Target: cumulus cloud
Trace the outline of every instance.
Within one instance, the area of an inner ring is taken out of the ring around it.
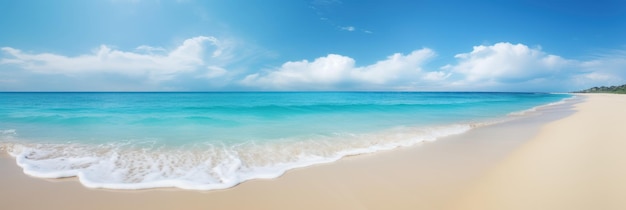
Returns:
[[[106,45],[102,45],[96,49],[92,53],[75,56],[68,56],[50,53],[29,53],[9,47],[0,48],[7,56],[0,60],[0,64],[7,64],[14,65],[22,69],[33,72],[43,74],[82,75],[100,73],[110,73],[131,76],[139,76],[146,77],[154,81],[168,80],[181,73],[194,71],[200,68],[216,69],[213,67],[206,67],[208,59],[204,55],[209,45],[214,49],[210,56],[212,58],[219,57],[222,53],[224,47],[216,37],[198,36],[186,40],[174,49],[168,51],[161,47],[143,46],[136,47],[135,52],[112,49],[112,48]],[[224,73],[212,74],[214,77]]]
[[[458,54],[455,57],[458,63],[445,66],[441,69],[459,75],[456,80],[446,80],[452,87],[463,89],[533,91],[541,90],[548,91],[569,91],[595,85],[610,84],[617,84],[625,82],[626,75],[620,66],[626,65],[626,53],[614,53],[589,60],[566,59],[562,57],[544,52],[541,48],[531,48],[523,44],[513,44],[504,42],[488,46],[483,45],[475,46],[471,52]]]
[[[368,66],[356,66],[353,58],[342,55],[332,54],[312,60],[289,61],[277,68],[247,75],[241,82],[244,86],[278,90],[336,90],[347,89],[370,90],[443,90],[456,91],[460,90],[471,91],[570,91],[600,85],[626,83],[626,71],[622,70],[626,63],[626,52],[616,52],[586,60],[567,59],[544,51],[539,47],[531,48],[526,45],[504,42],[491,45],[477,45],[469,52],[457,54],[453,62],[438,68],[428,68],[426,62],[436,54],[429,49],[416,50],[406,55],[397,53]]]
[[[304,60],[300,61],[288,61],[278,68],[270,70],[264,73],[257,73],[246,76],[242,81],[244,85],[269,89],[326,89],[343,88],[346,86],[357,87],[382,87],[385,89],[396,86],[402,85],[415,79],[422,73],[421,65],[430,58],[434,57],[435,54],[431,49],[426,49],[417,50],[405,55],[398,53],[388,56],[386,60],[379,61],[374,64],[366,66],[355,66],[355,59],[343,55],[331,54],[318,58],[313,61]]]
[[[490,46],[479,45],[481,46],[475,46],[471,52],[458,54],[454,57],[458,59],[458,64],[446,66],[455,73],[459,73],[465,76],[465,81],[470,83],[483,82],[511,82],[524,81],[539,77],[546,77],[558,73],[571,62],[558,56],[545,53],[538,48],[534,49],[522,44],[498,43]]]
[[[626,51],[613,51],[584,60],[564,58],[544,51],[539,47],[504,42],[491,45],[480,45],[449,58],[448,64],[434,66],[427,63],[436,54],[433,50],[426,48],[413,51],[407,54],[397,53],[366,65],[358,65],[355,59],[346,55],[330,54],[311,60],[288,61],[277,67],[259,71],[249,64],[242,52],[233,53],[234,43],[207,36],[198,36],[186,40],[172,48],[142,45],[129,51],[119,50],[106,45],[101,45],[90,53],[74,56],[51,53],[33,53],[10,47],[0,47],[0,90],[201,90],[210,90],[214,88],[268,90],[410,90],[419,91],[428,90],[461,91],[568,91],[603,85],[613,85],[626,83]]]
[[[443,81],[450,77],[453,74],[449,72],[439,71],[434,71],[432,72],[428,72],[421,78],[428,81]]]

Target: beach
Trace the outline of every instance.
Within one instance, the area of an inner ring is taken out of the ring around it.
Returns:
[[[598,209],[626,209],[626,167],[626,154],[624,150],[626,146],[626,112],[623,107],[626,103],[626,95],[595,94],[585,96],[587,100],[575,106],[576,113],[569,117],[543,126],[538,134],[511,154],[501,163],[492,169],[465,192],[463,197],[453,205],[455,209]]]
[[[244,182],[232,188],[222,190],[202,191],[172,189],[118,190],[92,189],[83,187],[75,178],[59,179],[43,179],[30,177],[23,174],[14,159],[5,154],[0,159],[0,209],[263,209],[626,209],[626,202],[621,198],[626,197],[626,154],[622,152],[626,145],[625,136],[626,113],[623,108],[626,104],[626,95],[589,94],[577,96],[582,101],[571,106],[565,105],[547,107],[527,116],[507,122],[476,128],[462,134],[445,137],[436,141],[382,152],[347,157],[335,162],[290,170],[284,175],[275,179],[258,179]]]

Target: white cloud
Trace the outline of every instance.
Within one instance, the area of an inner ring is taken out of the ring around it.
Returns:
[[[421,71],[421,64],[436,54],[431,49],[420,49],[413,52],[407,55],[397,53],[390,56],[386,59],[367,66],[359,67],[355,66],[355,60],[349,57],[335,54],[330,54],[324,57],[318,58],[311,62],[307,60],[286,62],[281,67],[269,71],[265,73],[257,73],[248,75],[242,80],[242,84],[249,86],[259,87],[269,89],[324,89],[345,88],[380,87],[386,89],[401,85],[417,78]]]
[[[318,88],[312,87],[309,88],[317,89],[321,87],[325,88],[329,88],[336,84],[341,82],[348,76],[350,71],[354,68],[355,61],[349,57],[333,54],[327,56],[318,58],[311,62],[306,60],[298,61],[292,61],[284,63],[281,67],[266,74],[257,73],[246,76],[242,81],[243,85],[262,87],[273,89],[286,89],[304,87],[314,85]]]
[[[353,26],[347,26],[343,27],[340,27],[341,30],[349,31],[351,32],[356,30],[357,29]]]
[[[457,54],[455,62],[445,65],[437,70],[424,69],[427,60],[436,54],[430,49],[417,50],[407,55],[395,54],[373,64],[365,66],[355,66],[356,61],[348,56],[332,54],[314,60],[290,61],[277,68],[261,73],[250,74],[241,81],[243,85],[267,89],[290,90],[336,90],[347,89],[370,90],[403,90],[496,91],[571,91],[593,86],[626,83],[626,71],[622,70],[626,63],[626,52],[613,53],[588,60],[565,59],[560,56],[547,53],[538,48],[531,48],[523,44],[502,43],[476,46],[470,52]]]
[[[49,53],[27,53],[20,50],[8,47],[0,48],[4,53],[8,55],[0,60],[0,64],[8,64],[17,66],[25,70],[37,73],[46,74],[79,75],[101,73],[111,73],[130,76],[142,76],[156,82],[170,79],[178,74],[193,71],[207,65],[207,59],[204,54],[208,45],[215,49],[210,57],[215,58],[221,56],[224,49],[219,40],[214,37],[198,36],[186,40],[180,45],[172,50],[168,51],[160,47],[140,46],[136,48],[136,52],[132,52],[113,49],[107,45],[102,45],[91,53],[72,57]]]
[[[426,49],[417,50],[407,55],[397,53],[390,56],[385,60],[379,61],[372,65],[357,69],[353,73],[353,77],[361,81],[376,84],[385,84],[392,81],[406,81],[415,80],[419,73],[421,73],[422,65],[426,60],[435,56],[435,52],[425,48]]]
[[[197,77],[202,77],[210,79],[220,77],[226,74],[227,74],[227,70],[224,69],[224,68],[217,66],[208,66],[207,69],[206,73],[199,76]]]
[[[472,52],[459,54],[454,57],[458,59],[457,65],[451,65],[446,67],[453,71],[464,75],[466,82],[471,83],[494,82],[494,83],[524,81],[538,77],[544,77],[559,73],[565,67],[571,62],[555,55],[551,55],[544,52],[539,49],[533,49],[522,44],[498,43],[491,46],[486,46],[482,45],[474,47]]]
[[[338,28],[341,30],[351,32],[357,31],[357,29],[356,27],[352,26],[342,26]],[[361,29],[358,30],[358,31],[368,34],[372,34],[373,32],[369,30]]]
[[[263,53],[238,48],[235,54],[235,40],[219,40],[213,37],[199,36],[185,40],[173,48],[143,45],[128,51],[115,49],[106,45],[101,45],[92,52],[74,56],[51,53],[32,53],[9,47],[0,48],[0,90],[192,90],[210,90],[214,88],[280,90],[392,90],[509,91],[568,91],[603,85],[614,85],[626,83],[626,51],[613,51],[584,60],[568,59],[548,53],[537,47],[532,48],[522,44],[500,43],[476,46],[469,52],[457,54],[452,61],[442,67],[428,66],[426,62],[435,56],[435,52],[427,48],[416,50],[408,54],[395,53],[384,59],[365,65],[360,65],[350,56],[331,54],[311,60],[288,61],[277,67],[259,72],[249,65],[250,59]]]
[[[468,90],[515,91],[567,91],[576,90],[598,85],[619,84],[626,82],[626,73],[622,67],[626,65],[626,53],[620,51],[612,53],[589,60],[566,59],[559,56],[547,53],[538,48],[530,48],[526,45],[503,42],[488,46],[483,45],[475,46],[471,52],[456,55],[457,63],[444,66],[442,70],[449,71],[457,75],[456,80],[448,79],[444,81],[452,88]]]
[[[167,50],[161,47],[155,47],[144,45],[138,46],[140,47],[135,48],[136,51],[148,53],[152,54],[153,53],[165,53],[166,51]]]
[[[610,54],[600,56],[591,60],[579,62],[578,64],[581,73],[574,76],[573,81],[575,81],[576,85],[585,87],[603,85],[616,85],[626,83],[626,71],[624,67],[626,66],[626,51],[615,51]]]
[[[434,72],[429,72],[425,74],[422,78],[425,80],[432,81],[442,81],[450,77],[451,75],[451,73],[442,71],[432,71]]]

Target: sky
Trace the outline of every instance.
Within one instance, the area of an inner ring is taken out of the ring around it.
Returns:
[[[455,0],[173,0],[61,0],[57,1],[35,0],[0,0],[0,91],[485,91],[564,92],[605,85],[618,85],[626,83],[626,1],[620,0]]]

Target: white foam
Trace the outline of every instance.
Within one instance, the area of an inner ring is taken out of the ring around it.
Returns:
[[[14,139],[17,135],[17,131],[14,129],[8,129],[4,130],[0,130],[0,141],[9,141]]]
[[[554,106],[559,105],[565,104],[577,98],[577,96],[573,95],[571,96],[573,97],[565,98],[556,102],[554,102],[546,104],[533,107],[532,108],[520,111],[509,113],[508,116],[523,116],[528,114],[533,113],[541,109]]]
[[[0,130],[0,135],[5,136],[10,136],[17,135],[17,133],[15,129],[9,129],[5,130]]]
[[[229,188],[247,180],[275,178],[280,176],[290,169],[304,167],[316,164],[332,162],[348,156],[393,149],[399,147],[415,145],[422,142],[433,141],[441,137],[463,133],[473,128],[472,124],[456,124],[443,126],[421,128],[403,127],[372,134],[338,134],[331,136],[317,136],[306,139],[285,139],[279,142],[265,143],[251,143],[236,145],[195,145],[196,148],[176,148],[155,147],[148,149],[135,147],[128,143],[99,145],[65,144],[4,144],[10,154],[15,157],[18,165],[23,168],[24,173],[35,177],[48,178],[76,177],[84,186],[92,188],[125,189],[138,189],[171,187],[195,190],[209,190]]]

